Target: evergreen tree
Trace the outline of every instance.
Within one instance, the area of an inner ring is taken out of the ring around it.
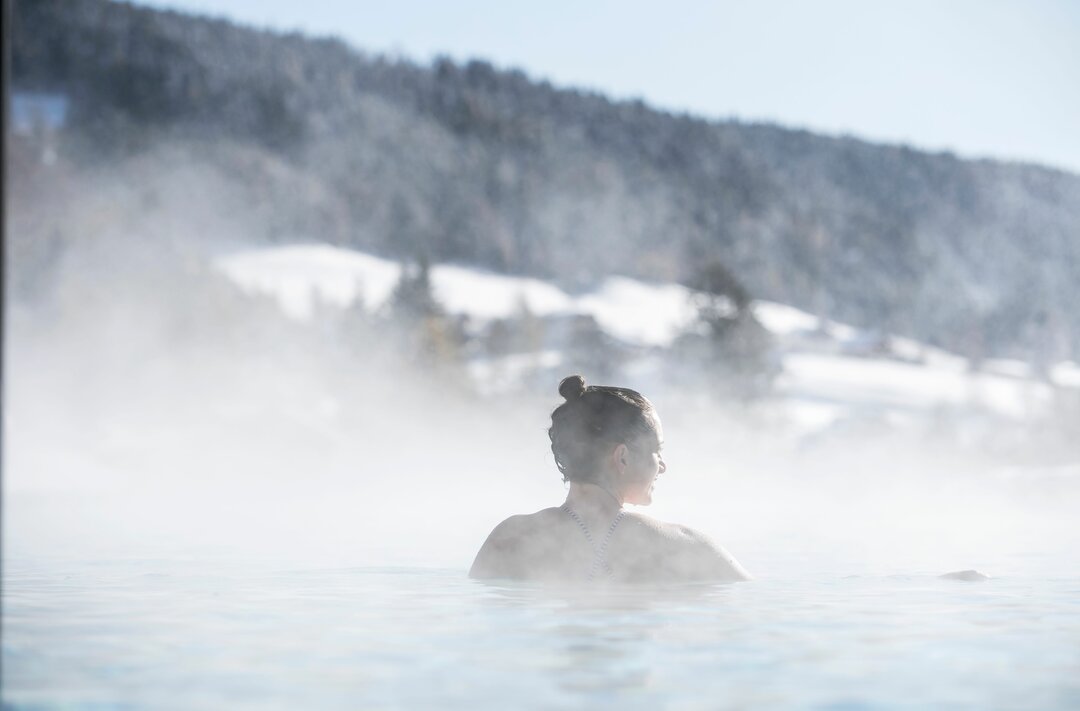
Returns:
[[[394,289],[390,298],[390,316],[396,322],[410,325],[426,318],[442,316],[442,311],[433,294],[430,276],[430,261],[426,256],[422,256],[414,263],[402,262],[399,280]]]
[[[693,297],[698,316],[697,333],[685,335],[677,345],[677,351],[705,370],[706,376],[719,396],[733,396],[744,401],[755,399],[767,393],[778,370],[772,351],[772,338],[753,313],[753,301],[749,292],[739,279],[721,262],[715,260],[706,263],[694,277],[693,283],[697,290]]]
[[[447,315],[437,301],[433,292],[430,274],[430,261],[423,255],[414,264],[402,263],[400,278],[389,300],[389,318],[392,326],[397,332],[402,353],[405,357],[440,377],[452,376],[455,380],[464,376],[461,370],[463,364],[462,349],[466,339],[462,321]]]

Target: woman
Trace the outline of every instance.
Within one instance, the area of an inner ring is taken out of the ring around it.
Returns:
[[[750,579],[742,567],[724,550],[701,533],[684,526],[660,522],[640,514],[623,510],[624,504],[650,505],[655,478],[667,470],[661,451],[663,443],[662,425],[650,401],[632,389],[587,385],[581,376],[573,375],[560,382],[559,393],[567,400],[554,410],[549,435],[556,465],[570,485],[565,504],[527,515],[512,516],[498,525],[485,541],[470,570],[470,577],[560,581],[607,580],[622,582],[661,582],[702,580],[733,581]]]

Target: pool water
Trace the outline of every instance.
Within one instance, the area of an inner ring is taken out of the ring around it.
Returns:
[[[741,584],[612,589],[557,588],[475,582],[459,570],[410,568],[282,569],[261,565],[150,560],[67,564],[6,560],[3,593],[3,703],[10,709],[325,709],[548,709],[933,708],[1080,709],[1080,577],[1003,577],[977,583],[942,580],[933,575],[815,579],[763,579]]]

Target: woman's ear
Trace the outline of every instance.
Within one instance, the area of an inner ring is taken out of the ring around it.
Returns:
[[[626,444],[622,443],[614,448],[611,455],[611,460],[616,472],[623,474],[629,465],[629,451]]]

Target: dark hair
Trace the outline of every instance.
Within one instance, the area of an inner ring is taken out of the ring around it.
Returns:
[[[651,402],[639,393],[631,389],[607,386],[586,386],[584,378],[579,375],[572,375],[560,381],[559,392],[566,400],[551,413],[552,424],[548,431],[555,462],[565,481],[589,481],[610,445],[629,443],[633,438],[656,431],[652,415],[655,411]]]

